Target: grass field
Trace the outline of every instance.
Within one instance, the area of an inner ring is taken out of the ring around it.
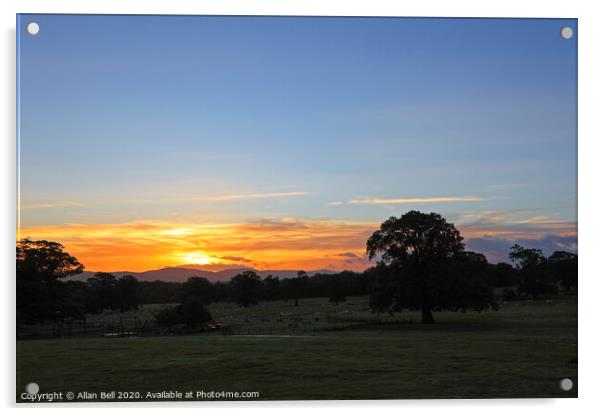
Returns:
[[[41,392],[88,392],[117,391],[140,392],[169,390],[188,391],[258,391],[260,400],[312,399],[480,398],[527,397],[577,397],[577,297],[560,297],[553,300],[511,302],[503,304],[498,312],[435,313],[436,325],[420,325],[418,314],[376,315],[369,312],[366,298],[350,298],[348,302],[338,306],[328,303],[326,299],[303,299],[297,308],[291,302],[275,301],[248,308],[240,308],[228,303],[211,305],[210,310],[215,320],[228,326],[235,335],[207,334],[184,336],[124,338],[66,338],[17,341],[17,390],[19,395],[28,382],[37,382]],[[571,392],[563,392],[559,387],[559,380],[570,377],[576,384]],[[137,313],[141,319],[151,316],[161,305],[149,305]],[[114,313],[89,319],[118,319]]]

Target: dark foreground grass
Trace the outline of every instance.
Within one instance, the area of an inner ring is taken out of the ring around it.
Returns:
[[[414,315],[404,315],[379,322],[371,315],[364,315],[363,299],[355,299],[351,307],[343,305],[333,311],[347,311],[339,326],[319,325],[312,331],[300,332],[298,326],[266,330],[267,323],[301,312],[291,304],[269,304],[244,310],[246,323],[257,333],[246,335],[207,335],[133,338],[73,338],[19,341],[17,347],[17,390],[19,395],[28,382],[37,382],[42,392],[82,392],[120,391],[145,393],[165,390],[192,391],[258,391],[262,400],[339,399],[577,397],[577,307],[575,298],[561,298],[553,301],[519,302],[503,305],[499,312],[475,313],[444,313],[436,315],[437,324],[429,326],[418,324]],[[334,308],[324,298],[302,302],[312,316],[324,308]],[[570,377],[576,384],[571,392],[563,392],[559,387],[559,380]],[[225,305],[218,305],[218,316],[235,316]],[[252,319],[265,323],[264,328]]]

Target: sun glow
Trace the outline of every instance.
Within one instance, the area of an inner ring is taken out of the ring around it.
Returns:
[[[212,257],[202,252],[198,251],[196,252],[188,253],[183,256],[185,264],[194,264],[203,265],[217,263],[218,259]]]

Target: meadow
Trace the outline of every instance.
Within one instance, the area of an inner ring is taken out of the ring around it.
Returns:
[[[77,337],[19,340],[17,344],[17,390],[31,381],[40,384],[40,393],[56,391],[88,392],[117,391],[139,392],[171,390],[186,391],[257,391],[261,400],[350,399],[577,397],[577,296],[558,296],[547,300],[504,302],[498,311],[456,313],[452,312],[435,313],[435,325],[421,325],[418,313],[406,312],[394,315],[370,313],[366,297],[353,297],[338,306],[324,298],[301,299],[296,307],[293,301],[273,301],[246,308],[229,303],[210,304],[209,309],[215,321],[224,324],[227,330],[192,335],[131,337]],[[163,305],[147,305],[138,311],[123,314],[107,313],[88,317],[90,322],[125,319],[135,314],[137,319],[150,319]],[[558,386],[563,377],[576,381],[573,390],[564,393]]]

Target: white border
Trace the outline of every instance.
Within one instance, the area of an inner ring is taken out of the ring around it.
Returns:
[[[510,412],[544,412],[548,415],[564,415],[570,412],[591,414],[600,407],[597,401],[602,372],[600,366],[599,297],[602,292],[599,259],[601,249],[600,205],[601,153],[600,108],[596,101],[600,96],[602,37],[601,17],[592,1],[528,1],[524,0],[488,1],[447,0],[411,2],[376,0],[313,0],[265,1],[243,0],[220,1],[164,0],[93,0],[83,1],[3,0],[0,4],[3,30],[2,55],[2,122],[4,137],[1,146],[0,174],[1,210],[0,247],[2,270],[2,305],[4,321],[2,343],[3,374],[0,378],[3,405],[11,407],[10,412],[16,411],[13,404],[14,392],[14,251],[16,191],[15,151],[15,13],[24,13],[206,14],[263,15],[429,16],[448,17],[554,17],[579,19],[579,241],[580,268],[579,399],[558,400],[466,400],[359,402],[293,402],[169,404],[165,403],[149,403],[142,405],[145,413],[164,414],[166,407],[197,414],[201,412],[247,412],[250,416],[282,413],[299,415],[314,411],[364,415],[373,408],[378,412],[460,415],[482,414],[506,416]],[[81,413],[104,414],[109,411],[139,407],[135,404],[78,405],[43,406],[43,411],[50,414]],[[26,407],[25,412],[36,411]]]

